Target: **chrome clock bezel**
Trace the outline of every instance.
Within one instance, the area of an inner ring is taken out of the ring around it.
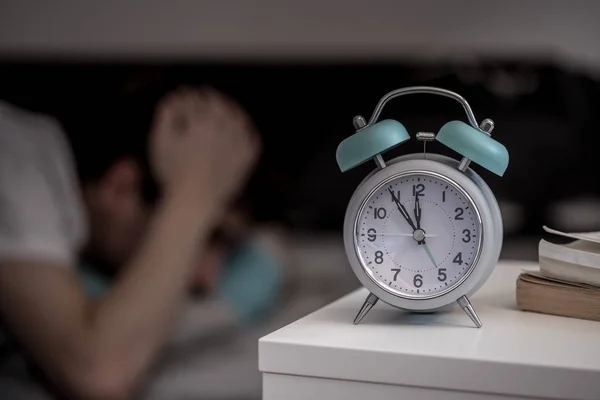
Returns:
[[[471,273],[478,262],[484,238],[481,216],[478,208],[467,191],[464,190],[458,183],[444,175],[427,170],[412,170],[390,175],[378,183],[364,198],[359,208],[354,221],[354,245],[356,254],[359,259],[364,272],[369,276],[372,281],[384,290],[395,296],[410,299],[419,299],[423,300],[442,296],[453,290],[465,280],[466,280]],[[360,218],[365,208],[371,200],[373,195],[383,187],[391,182],[407,176],[412,176],[415,175],[422,175],[429,176],[444,182],[463,195],[474,211],[479,232],[477,236],[476,254],[474,256],[468,270],[464,273],[462,277],[441,291],[431,294],[422,293],[422,294],[413,293],[413,294],[393,288],[378,279],[373,272],[368,266],[360,249],[360,244],[358,241],[360,225]]]

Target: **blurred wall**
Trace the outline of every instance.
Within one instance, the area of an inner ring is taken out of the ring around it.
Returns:
[[[242,58],[247,59],[301,59],[338,60],[342,58],[371,61],[375,58],[432,60],[436,61],[468,60],[472,57],[519,57],[525,59],[549,59],[588,70],[600,67],[600,48],[597,41],[600,36],[600,2],[592,0],[582,1],[539,0],[469,1],[463,0],[443,1],[359,0],[247,1],[140,0],[98,1],[61,0],[50,2],[27,0],[2,0],[0,4],[0,56],[93,57],[172,59]]]

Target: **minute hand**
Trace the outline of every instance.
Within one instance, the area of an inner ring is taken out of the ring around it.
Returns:
[[[401,214],[406,220],[410,226],[415,232],[417,229],[404,205],[402,205],[396,197],[393,192],[389,187],[388,190],[391,194],[392,198]]]

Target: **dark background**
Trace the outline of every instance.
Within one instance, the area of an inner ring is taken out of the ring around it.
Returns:
[[[212,84],[239,99],[254,117],[264,141],[263,157],[248,191],[254,217],[259,222],[276,221],[298,234],[339,237],[346,205],[354,189],[375,164],[369,163],[342,174],[334,161],[337,144],[353,132],[352,118],[359,113],[368,119],[379,99],[391,90],[412,85],[434,85],[458,92],[469,101],[478,121],[489,117],[497,123],[492,135],[509,149],[510,163],[505,175],[500,178],[473,164],[473,168],[485,178],[501,203],[507,242],[526,243],[526,258],[535,258],[543,224],[561,230],[600,230],[600,162],[597,154],[600,142],[596,121],[600,105],[599,1],[522,0],[488,1],[372,0],[367,4],[357,0],[296,2],[275,0],[246,1],[124,0],[117,3],[63,0],[53,5],[19,0],[0,1],[0,97],[58,117],[70,135],[81,142],[99,134],[132,136],[125,123],[114,117],[113,111],[134,88],[160,81]],[[460,105],[447,98],[420,95],[397,98],[387,105],[381,117],[400,120],[414,139],[386,154],[385,158],[423,150],[413,136],[419,131],[436,131],[450,119],[467,120]],[[456,156],[438,142],[427,150]],[[109,139],[95,142],[99,153],[112,146]],[[507,256],[522,258],[524,253],[508,251]]]
[[[154,85],[156,81],[164,81],[212,85],[238,98],[256,120],[264,141],[263,158],[249,188],[255,218],[260,221],[276,221],[296,230],[336,232],[341,229],[346,204],[358,183],[375,165],[369,163],[342,174],[335,163],[335,150],[341,140],[353,133],[352,118],[359,113],[368,120],[378,100],[389,91],[403,86],[424,85],[437,86],[458,92],[470,103],[477,119],[491,118],[497,123],[492,135],[509,149],[510,165],[504,177],[498,177],[475,165],[475,169],[486,179],[501,203],[508,202],[522,207],[522,215],[510,235],[540,235],[543,223],[563,230],[576,227],[552,225],[551,207],[568,200],[600,197],[599,161],[597,155],[600,139],[595,124],[600,95],[600,84],[590,78],[551,64],[502,59],[478,64],[420,64],[407,62],[341,63],[217,63],[213,62],[155,63],[36,61],[3,61],[0,65],[0,96],[29,108],[54,115],[69,129],[71,135],[90,135],[94,124],[111,115],[110,111],[135,84]],[[467,120],[460,103],[438,96],[416,95],[394,99],[386,106],[380,118],[395,118],[406,126],[413,139],[387,154],[384,158],[423,150],[414,137],[417,131],[436,131],[449,119]],[[428,150],[459,157],[439,143],[429,144]],[[597,223],[591,217],[590,230]],[[113,128],[119,132],[118,120]]]

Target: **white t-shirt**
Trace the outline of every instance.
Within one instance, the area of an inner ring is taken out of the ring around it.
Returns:
[[[61,261],[66,265],[76,266],[79,251],[87,239],[88,229],[76,172],[74,158],[65,136],[59,124],[52,118],[30,112],[0,101],[0,263],[11,260],[40,258],[46,260]],[[3,328],[0,320],[0,392],[12,399],[25,399],[36,398],[32,385],[29,367],[18,349]]]

